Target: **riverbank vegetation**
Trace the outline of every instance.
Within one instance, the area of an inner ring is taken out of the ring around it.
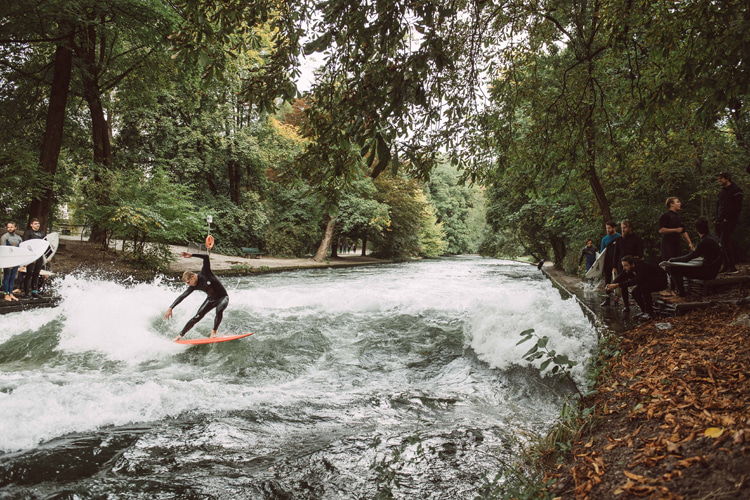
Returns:
[[[10,0],[0,17],[0,127],[5,138],[0,150],[0,196],[6,217],[25,221],[34,216],[51,228],[67,217],[86,228],[103,248],[110,237],[128,239],[135,259],[146,259],[150,243],[202,241],[208,214],[219,249],[230,253],[251,245],[271,255],[324,255],[334,242],[366,242],[378,254],[396,259],[480,251],[485,255],[553,257],[556,265],[571,268],[585,239],[602,235],[604,220],[632,219],[652,255],[657,245],[656,222],[667,196],[681,197],[686,223],[712,212],[716,171],[729,170],[742,188],[750,158],[747,61],[750,32],[746,2],[570,2],[551,0],[518,3],[391,0],[353,4],[342,2],[210,2],[146,0],[58,0],[36,3]],[[298,90],[303,55],[317,62],[315,78]]]
[[[595,391],[580,402],[583,412],[561,425],[576,430],[566,439],[554,441],[566,445],[565,463],[554,460],[546,462],[546,492],[538,496],[569,498],[641,497],[658,498],[745,498],[750,488],[746,472],[750,469],[750,422],[747,417],[750,404],[747,371],[750,366],[750,350],[746,347],[750,330],[747,312],[741,308],[722,307],[692,313],[661,324],[648,323],[627,332],[620,341],[617,355],[605,360]],[[548,446],[543,453],[556,458],[555,446]]]
[[[750,489],[747,473],[750,468],[749,380],[746,375],[750,362],[750,351],[746,346],[750,331],[750,319],[745,308],[724,306],[695,312],[660,323],[647,323],[620,335],[603,330],[598,350],[587,370],[587,394],[578,401],[564,406],[557,422],[546,435],[531,435],[519,449],[517,459],[483,486],[481,498],[528,499],[642,498],[746,498]]]

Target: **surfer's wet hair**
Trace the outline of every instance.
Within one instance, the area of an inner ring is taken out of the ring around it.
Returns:
[[[717,178],[723,178],[730,182],[732,182],[731,175],[730,173],[726,171],[722,171],[717,174]]]
[[[704,217],[699,217],[695,222],[695,227],[697,232],[704,235],[709,233],[710,230],[709,225],[709,221]]]
[[[187,283],[190,279],[191,277],[196,276],[198,276],[196,274],[190,271],[185,271],[182,276],[182,278],[183,282]]]
[[[613,221],[607,221],[605,225],[613,228],[616,228],[616,223]]]
[[[627,255],[623,257],[622,257],[621,261],[623,262],[627,262],[630,265],[634,265],[634,263],[638,261],[638,258],[631,255]]]

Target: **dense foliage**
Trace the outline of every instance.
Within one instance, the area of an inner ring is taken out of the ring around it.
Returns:
[[[688,227],[700,215],[712,215],[716,194],[715,173],[729,170],[740,187],[745,187],[744,169],[750,164],[750,115],[747,110],[750,19],[746,1],[649,2],[542,0],[512,3],[493,0],[280,1],[51,0],[46,2],[7,1],[0,18],[0,125],[5,135],[0,150],[0,198],[7,218],[39,217],[47,227],[58,222],[56,207],[66,204],[102,245],[112,238],[130,240],[134,258],[145,259],[149,245],[203,239],[205,215],[213,215],[216,243],[223,252],[254,245],[275,256],[324,255],[342,241],[366,242],[376,254],[397,258],[480,252],[490,255],[549,257],[572,268],[587,236],[599,240],[605,220],[631,219],[655,258],[658,241],[656,222],[668,195],[680,197]],[[310,90],[300,97],[294,87],[302,54],[319,54],[323,61]]]

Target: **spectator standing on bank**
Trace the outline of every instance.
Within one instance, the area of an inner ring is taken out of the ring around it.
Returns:
[[[743,198],[743,191],[735,184],[731,180],[731,174],[728,172],[721,172],[716,176],[721,189],[718,195],[715,222],[716,231],[724,251],[724,272],[728,274],[735,274],[739,271],[736,268],[736,260],[735,243],[733,237],[739,219]]]
[[[604,257],[603,273],[607,297],[601,306],[610,306],[610,289],[607,285],[611,284],[613,277],[612,275],[615,264],[614,248],[608,249],[616,239],[621,238],[620,234],[616,232],[616,225],[612,220],[605,223],[607,233],[602,240],[601,243],[600,253],[606,251],[607,249],[607,253]]]
[[[680,256],[684,253],[681,248],[681,240],[684,240],[692,251],[694,247],[686,230],[685,225],[681,217],[678,213],[681,209],[681,201],[676,197],[669,197],[666,201],[666,205],[667,211],[659,218],[659,233],[662,237],[661,244],[661,261],[667,261],[674,257]],[[669,288],[674,289],[674,284],[672,283]]]
[[[27,265],[23,283],[25,297],[39,298],[39,276],[43,266],[43,257],[39,257],[39,259],[32,263]],[[40,229],[40,223],[38,219],[32,218],[28,229],[24,232],[23,241],[27,241],[31,239],[45,239],[46,233]]]
[[[18,300],[13,293],[16,276],[19,267],[15,265],[15,267],[3,269],[3,288],[4,300],[9,301],[18,301]],[[23,240],[16,232],[17,226],[14,221],[9,221],[6,225],[7,232],[0,237],[0,245],[18,247]]]
[[[585,257],[586,263],[586,271],[588,272],[591,267],[594,263],[596,259],[597,250],[593,245],[593,239],[587,239],[586,243],[581,252],[579,259],[578,269],[581,270],[582,268],[581,263]]]

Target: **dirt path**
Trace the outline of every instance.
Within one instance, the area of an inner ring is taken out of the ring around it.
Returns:
[[[51,263],[51,270],[57,274],[65,274],[76,271],[95,270],[99,272],[133,275],[142,278],[153,275],[153,271],[140,270],[129,263],[121,251],[102,251],[95,245],[76,237],[62,236],[60,248]],[[315,268],[338,267],[388,263],[391,261],[370,257],[363,257],[358,254],[345,254],[337,258],[322,262],[318,262],[305,258],[272,258],[268,257],[248,258],[211,253],[212,270],[218,274],[246,274],[250,273]],[[198,259],[184,259],[180,253],[186,250],[184,246],[170,246],[175,258],[166,274],[178,276],[187,270],[195,271],[200,268]]]

